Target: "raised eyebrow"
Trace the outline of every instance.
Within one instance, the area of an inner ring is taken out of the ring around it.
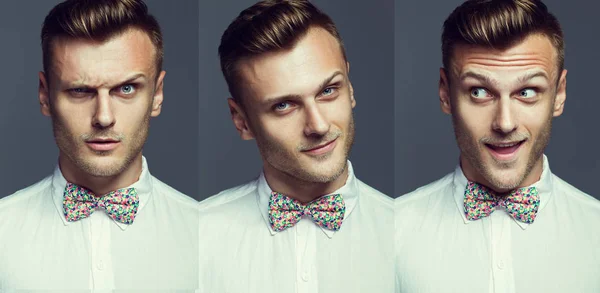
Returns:
[[[119,87],[133,82],[141,78],[142,78],[145,80],[146,80],[146,76],[142,73],[139,73],[129,78],[124,81],[117,84],[118,85],[113,86],[113,88],[115,87]]]
[[[460,76],[461,83],[462,81],[463,83],[466,79],[471,78],[478,80],[481,82],[492,85],[498,85],[498,81],[493,79],[490,77],[486,75],[478,73],[472,71],[468,71],[464,73]]]
[[[547,81],[549,80],[548,76],[545,72],[541,71],[536,71],[538,72],[533,72],[527,73],[521,76],[517,79],[519,83],[524,84],[522,83],[526,83],[532,79],[538,77],[542,77]]]
[[[325,79],[323,81],[318,88],[319,92],[326,88],[330,83],[333,79],[339,75],[342,75],[342,72],[338,70],[339,71],[335,71],[332,75]]]

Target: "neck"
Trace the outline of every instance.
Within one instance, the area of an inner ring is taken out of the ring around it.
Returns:
[[[485,186],[496,193],[499,197],[500,196],[508,194],[514,190],[524,187],[529,186],[540,180],[543,170],[543,155],[539,157],[530,170],[525,170],[526,175],[520,183],[515,187],[511,189],[499,188],[497,187],[488,180],[471,165],[468,160],[461,155],[460,160],[460,165],[464,175],[469,181],[478,183]]]
[[[281,171],[274,168],[267,163],[264,163],[264,172],[265,178],[270,188],[274,191],[284,194],[289,197],[297,200],[304,204],[312,201],[324,195],[332,193],[344,185],[348,177],[348,165],[346,164],[343,171],[340,176],[333,180],[328,182],[311,182],[303,180]]]
[[[120,173],[110,176],[98,176],[89,174],[74,164],[68,157],[61,153],[59,156],[59,167],[64,178],[69,182],[86,188],[92,191],[96,197],[100,197],[110,192],[129,186],[138,181],[142,170],[142,155],[141,153],[133,159],[131,163]]]

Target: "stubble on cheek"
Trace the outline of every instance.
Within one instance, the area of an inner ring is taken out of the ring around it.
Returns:
[[[131,124],[133,130],[129,136],[122,133],[117,133],[111,128],[98,129],[90,126],[88,133],[79,134],[72,132],[67,126],[68,124],[65,118],[61,116],[55,108],[50,107],[53,130],[55,141],[61,153],[67,157],[77,168],[89,175],[102,177],[118,175],[131,165],[133,161],[142,150],[148,135],[149,129],[151,104],[144,116],[142,122]],[[95,137],[109,137],[120,141],[125,150],[121,150],[123,157],[118,160],[103,166],[94,161],[93,156],[102,156],[109,157],[115,155],[115,151],[94,151],[89,149],[90,155],[85,155],[86,145],[85,140]]]

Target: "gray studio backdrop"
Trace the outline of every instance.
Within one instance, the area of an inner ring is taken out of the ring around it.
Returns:
[[[8,195],[40,180],[51,173],[56,164],[58,152],[53,137],[50,119],[41,114],[37,95],[38,81],[38,73],[42,68],[41,48],[39,35],[44,18],[51,8],[61,1],[35,0],[37,1],[4,1],[0,10],[0,35],[2,42],[0,61],[3,69],[0,73],[0,85],[3,105],[0,109],[0,198]],[[152,174],[173,187],[193,197],[199,195],[198,174],[198,86],[198,0],[177,0],[177,6],[161,0],[146,0],[148,7],[158,20],[163,30],[165,55],[163,68],[167,71],[164,83],[164,103],[161,115],[151,120],[150,135],[144,150]]]
[[[358,178],[384,193],[394,196],[394,97],[393,36],[394,0],[359,1],[313,0],[312,2],[330,16],[336,24],[345,44],[350,65],[350,79],[353,85],[357,102],[355,109],[356,134],[354,147],[350,158]],[[261,170],[262,163],[255,141],[241,141],[231,121],[226,99],[229,95],[226,84],[220,70],[218,55],[218,47],[222,33],[233,19],[244,9],[256,2],[251,0],[229,0],[225,1],[200,1],[200,64],[199,148],[200,171],[199,181],[201,193],[200,198],[208,197],[222,190],[242,184],[257,177]]]
[[[404,194],[440,178],[453,170],[457,163],[459,153],[455,141],[450,117],[440,111],[438,91],[439,69],[441,65],[441,49],[440,38],[443,21],[463,0],[409,1],[397,0],[395,10],[395,93],[396,99],[395,108],[396,144],[395,163],[396,176],[395,190],[398,195]],[[581,190],[600,199],[600,189],[596,184],[600,176],[600,157],[596,154],[600,140],[599,122],[596,111],[599,107],[597,69],[600,65],[598,54],[600,47],[597,30],[600,26],[600,20],[597,16],[600,2],[581,0],[566,1],[556,0],[543,1],[560,21],[565,34],[566,54],[565,64],[567,71],[567,98],[563,115],[554,119],[551,142],[546,150],[552,172]]]

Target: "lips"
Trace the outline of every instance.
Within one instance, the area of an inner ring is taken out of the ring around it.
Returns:
[[[501,142],[487,143],[485,144],[491,152],[496,158],[504,160],[508,160],[513,159],[516,155],[518,151],[525,141],[526,140],[521,141],[505,142]]]
[[[120,141],[108,138],[94,138],[96,139],[91,139],[86,141],[86,143],[92,150],[97,151],[109,151],[114,149],[119,145]]]
[[[322,144],[313,148],[305,150],[302,152],[307,153],[313,155],[321,155],[326,153],[334,149],[337,141],[337,138],[331,141],[324,144]]]

